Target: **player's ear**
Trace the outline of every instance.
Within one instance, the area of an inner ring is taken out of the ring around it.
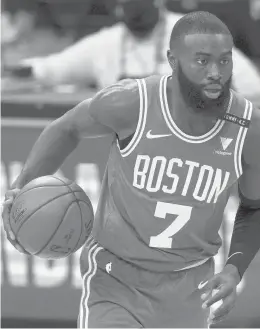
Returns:
[[[175,71],[176,65],[176,59],[174,55],[170,49],[167,51],[167,55],[168,61],[172,69],[172,71]]]

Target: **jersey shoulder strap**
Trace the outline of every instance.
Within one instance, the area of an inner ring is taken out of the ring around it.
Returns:
[[[126,157],[131,154],[139,143],[144,132],[147,118],[148,104],[147,84],[145,80],[146,79],[137,79],[136,78],[135,83],[137,83],[138,93],[137,91],[138,95],[137,97],[139,98],[137,107],[139,108],[139,113],[137,125],[134,133],[129,136],[123,140],[121,141],[117,140],[117,145],[121,154],[122,157]],[[131,108],[129,108],[129,111],[131,111]]]
[[[245,141],[251,122],[252,115],[253,109],[253,104],[242,96],[236,92],[232,91],[233,98],[232,105],[230,111],[226,113],[222,118],[227,122],[229,127],[229,131],[232,131],[236,137],[234,148],[234,157],[235,171],[238,179],[243,173],[242,160],[242,154]]]
[[[120,151],[122,157],[126,157],[130,155],[138,145],[144,133],[148,116],[151,111],[151,106],[154,102],[154,97],[157,97],[159,89],[160,84],[163,76],[158,75],[154,75],[146,78],[140,79],[135,80],[137,84],[138,88],[139,96],[139,117],[136,129],[133,134],[122,141],[118,141],[118,147]]]
[[[245,128],[249,128],[250,123],[252,114],[253,107],[252,103],[236,92],[232,90],[231,94],[232,100],[232,105],[230,109],[230,111],[226,112],[223,116],[223,120]]]

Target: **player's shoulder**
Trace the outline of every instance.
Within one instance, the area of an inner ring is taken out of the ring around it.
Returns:
[[[248,101],[242,94],[237,91],[233,89],[231,89],[233,98],[232,102],[235,106],[233,107],[237,108],[238,106],[242,108],[243,109],[245,109],[248,105]]]
[[[256,134],[260,136],[260,109],[252,102],[246,98],[241,94],[233,90],[232,92],[233,96],[233,102],[235,102],[235,107],[238,111],[239,110],[239,106],[242,111],[242,113],[247,120],[249,121],[248,128],[248,136],[254,135]]]
[[[128,104],[132,104],[138,102],[139,95],[138,84],[135,79],[124,79],[101,90],[93,97],[92,102],[92,107],[104,107],[102,106],[111,107],[116,107],[127,106]]]
[[[248,140],[258,147],[259,148],[255,150],[260,153],[260,109],[255,106],[250,102],[251,104],[251,109],[252,113],[251,115],[250,122],[247,135],[247,140]]]
[[[259,134],[260,136],[260,108],[255,104],[243,96],[242,94],[232,90],[233,98],[233,102],[235,102],[235,108],[238,109],[238,105],[240,107],[245,118],[249,121],[248,128],[249,136],[252,134]]]
[[[120,136],[130,135],[135,128],[138,121],[139,115],[140,102],[138,82],[133,79],[127,79],[118,82],[101,90],[92,98],[89,111],[90,115],[96,122],[100,122],[105,125],[111,128]]]
[[[101,90],[96,94],[92,101],[93,106],[98,106],[98,107],[102,106],[111,107],[121,107],[123,106],[132,108],[139,104],[140,100],[140,94],[147,92],[147,89],[151,88],[151,87],[159,85],[162,76],[158,75],[154,75],[141,79],[124,79]]]
[[[235,91],[232,91],[233,97],[233,104],[234,114],[239,117],[244,119],[245,126],[243,127],[247,128],[247,133],[244,141],[243,152],[242,157],[243,155],[243,162],[249,165],[255,166],[255,164],[260,163],[260,109],[250,101],[241,94]]]
[[[231,88],[232,94],[232,102],[231,113],[233,110],[233,114],[238,116],[239,117],[244,118],[251,121],[253,119],[252,116],[253,115],[254,116],[255,114],[252,114],[255,112],[256,106],[251,101],[246,98],[240,93],[232,89]]]
[[[251,115],[247,133],[244,144],[243,153],[243,158],[245,162],[245,163],[255,166],[256,164],[260,165],[260,109],[250,102],[251,101],[246,100],[248,104],[248,111],[250,111]]]
[[[144,79],[146,84],[151,85],[158,85],[159,82],[160,84],[161,79],[165,76],[156,74],[154,75],[149,76],[145,78]]]

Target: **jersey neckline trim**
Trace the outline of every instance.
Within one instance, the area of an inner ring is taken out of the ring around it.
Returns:
[[[169,76],[163,76],[160,81],[159,93],[161,105],[162,112],[167,125],[173,134],[179,138],[187,142],[194,143],[202,143],[207,141],[211,139],[218,134],[224,125],[226,121],[218,119],[214,127],[205,134],[204,135],[196,136],[189,135],[185,133],[177,126],[172,117],[169,108],[167,97],[167,83]],[[230,89],[230,98],[228,106],[226,113],[229,113],[230,111],[233,99],[233,94]]]

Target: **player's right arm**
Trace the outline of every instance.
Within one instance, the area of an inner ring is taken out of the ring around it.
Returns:
[[[6,194],[3,210],[3,217],[4,227],[7,233],[9,240],[14,238],[11,231],[9,223],[9,215],[14,198],[22,187],[32,180],[38,177],[53,174],[58,170],[67,157],[77,146],[82,138],[92,138],[104,136],[116,136],[121,140],[133,134],[136,128],[139,116],[139,92],[136,80],[125,80],[102,90],[91,99],[87,99],[47,126],[42,133],[34,145],[30,153],[21,173],[13,184],[11,189]],[[12,242],[18,250],[22,251],[14,240]]]

